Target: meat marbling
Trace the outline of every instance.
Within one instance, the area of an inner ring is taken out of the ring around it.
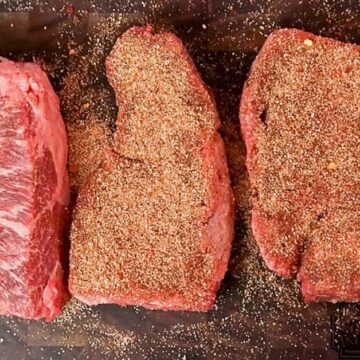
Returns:
[[[63,271],[61,261],[61,240],[65,216],[65,211],[69,198],[66,166],[67,156],[67,143],[65,129],[59,108],[59,102],[46,75],[37,64],[25,63],[15,63],[2,58],[0,62],[0,315],[15,315],[23,318],[52,320],[60,313],[64,302]]]

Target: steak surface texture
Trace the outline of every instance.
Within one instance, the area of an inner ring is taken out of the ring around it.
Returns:
[[[252,192],[252,230],[268,267],[280,276],[289,277],[296,275],[301,283],[305,302],[320,301],[360,301],[360,295],[360,115],[360,47],[292,29],[283,29],[270,35],[253,64],[242,95],[240,114],[241,127],[247,150],[247,164]]]
[[[66,166],[67,156],[67,145],[65,129],[59,108],[59,102],[46,75],[37,64],[25,63],[15,63],[1,58],[0,65],[0,315],[15,315],[23,318],[52,320],[60,313],[64,302],[63,273],[61,262],[61,240],[65,218],[65,211],[69,198]]]
[[[106,68],[109,81],[115,92],[119,111],[113,149],[108,151],[102,165],[85,183],[80,189],[71,232],[70,290],[76,298],[88,304],[113,303],[124,305],[139,305],[150,309],[206,311],[213,305],[218,288],[227,268],[233,235],[234,207],[223,141],[217,131],[220,121],[213,99],[198,74],[193,63],[180,40],[175,35],[168,33],[153,34],[151,27],[136,28],[129,30],[118,39],[106,62]]]

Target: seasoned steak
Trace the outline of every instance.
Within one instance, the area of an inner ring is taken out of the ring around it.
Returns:
[[[241,127],[247,150],[247,164],[252,190],[252,229],[264,259],[269,268],[281,276],[290,277],[298,273],[298,278],[302,283],[302,291],[306,302],[315,301],[360,301],[360,170],[360,47],[317,36],[298,30],[279,30],[270,35],[252,66],[242,97],[240,113]]]
[[[115,91],[119,112],[113,150],[109,151],[101,166],[80,189],[71,233],[70,290],[76,298],[88,304],[113,303],[124,305],[140,305],[150,309],[164,309],[206,311],[212,307],[221,281],[227,268],[233,233],[234,210],[223,141],[217,131],[220,122],[213,100],[198,74],[181,41],[171,33],[153,34],[151,27],[131,28],[118,39],[106,63],[108,79]]]
[[[98,168],[104,157],[104,155],[111,145],[112,136],[110,128],[106,126],[106,124],[96,119],[88,118],[86,122],[82,123],[71,123],[67,124],[67,130],[69,150],[69,160],[68,158],[71,191],[76,194],[78,190],[87,179],[92,172]]]
[[[61,261],[61,240],[65,216],[65,208],[68,203],[68,183],[66,167],[67,155],[67,145],[65,129],[60,113],[58,100],[44,72],[37,65],[28,63],[15,63],[2,59],[0,63],[0,315],[14,315],[29,319],[40,319],[53,320],[61,311],[64,299],[63,276]]]

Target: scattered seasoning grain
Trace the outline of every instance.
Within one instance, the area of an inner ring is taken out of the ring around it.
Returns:
[[[74,7],[71,5],[67,5],[69,6],[66,6],[65,10],[67,14],[72,15],[74,12]]]
[[[134,350],[136,335],[131,331],[118,329],[113,325],[103,320],[99,312],[91,307],[81,303],[72,298],[66,305],[62,314],[53,323],[59,327],[58,332],[64,335],[58,345],[65,347],[88,346],[92,349],[101,351],[106,359],[113,359],[114,356],[125,358]]]
[[[313,45],[313,41],[310,39],[305,39],[304,41],[304,45],[308,47],[312,47]]]

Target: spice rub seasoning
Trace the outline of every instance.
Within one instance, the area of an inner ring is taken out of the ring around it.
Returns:
[[[113,152],[107,152],[106,159],[98,171],[92,175],[80,191],[71,232],[70,289],[75,297],[89,304],[109,302],[110,303],[140,305],[150,308],[206,311],[213,305],[217,290],[227,268],[233,232],[233,198],[231,192],[223,142],[217,131],[219,118],[212,98],[199,77],[193,64],[180,40],[170,33],[154,34],[149,27],[131,29],[118,39],[106,63],[108,78],[115,91],[119,112],[114,140]]]
[[[358,235],[360,228],[360,105],[360,47],[317,36],[297,30],[279,30],[270,36],[254,63],[243,94],[240,113],[242,130],[247,148],[247,161],[252,191],[252,225],[253,231],[267,265],[279,275],[290,276],[298,271],[305,300],[356,301],[360,300],[360,240]]]

